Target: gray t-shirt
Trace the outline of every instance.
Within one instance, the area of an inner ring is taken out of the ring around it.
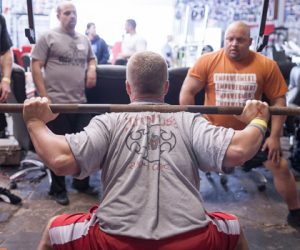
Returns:
[[[200,183],[199,170],[208,171],[222,171],[222,165],[225,153],[235,130],[213,126],[200,115],[185,112],[171,113],[143,112],[145,113],[112,113],[94,117],[88,126],[81,133],[65,135],[81,171],[77,178],[83,178],[100,169],[102,170],[102,182],[104,191],[97,214],[101,229],[110,234],[130,236],[146,239],[161,239],[206,226],[210,220],[205,212],[199,192]]]
[[[60,28],[56,28],[45,33],[40,37],[31,54],[32,58],[45,62],[44,75],[46,90],[53,103],[86,103],[85,90],[85,77],[88,61],[95,58],[91,45],[87,37],[76,32],[74,36],[72,36],[66,33]]]

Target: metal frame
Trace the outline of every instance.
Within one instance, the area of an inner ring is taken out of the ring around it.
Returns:
[[[27,6],[28,16],[28,20],[29,28],[26,28],[25,31],[25,35],[28,39],[30,43],[31,44],[35,44],[36,42],[35,30],[34,21],[33,8],[32,4],[32,0],[27,0]]]
[[[264,0],[262,8],[261,18],[260,23],[259,32],[256,45],[256,50],[257,52],[261,52],[265,47],[268,43],[269,35],[264,35],[266,23],[267,17],[268,12],[269,0]]]

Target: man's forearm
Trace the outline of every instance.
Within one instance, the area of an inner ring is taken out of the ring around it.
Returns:
[[[2,73],[2,78],[6,78],[10,79],[12,70],[12,62],[13,64],[12,57],[12,52],[9,50],[2,55],[1,65]]]
[[[95,59],[91,59],[88,63],[88,69],[91,69],[96,70],[97,63]]]
[[[286,116],[281,116],[276,115],[272,116],[272,118],[271,132],[270,136],[276,137],[280,137],[282,134],[283,125],[286,119]]]
[[[39,96],[44,97],[48,97],[44,82],[43,76],[41,71],[40,70],[38,71],[33,71],[32,74],[33,81],[36,87],[37,91],[39,95]]]
[[[27,128],[34,146],[37,153],[45,164],[58,175],[72,175],[77,174],[79,170],[76,164],[75,160],[67,142],[64,136],[60,135],[56,135],[50,131],[44,122],[37,119],[26,122]]]
[[[262,133],[262,129],[257,126],[248,125],[245,129],[236,131],[227,150],[225,158],[223,164],[224,167],[233,167],[242,165],[245,162],[251,159],[257,152],[260,148],[264,137],[265,128]]]
[[[271,121],[272,121],[271,126],[271,136],[274,137],[280,137],[282,133],[282,131],[283,125],[286,119],[286,116],[273,115]],[[286,101],[285,97],[279,97],[272,101],[272,106],[279,107],[286,107]]]

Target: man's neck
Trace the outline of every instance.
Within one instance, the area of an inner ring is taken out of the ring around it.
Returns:
[[[160,97],[142,96],[144,97],[139,97],[133,98],[131,99],[131,103],[164,103],[164,98]]]
[[[63,30],[63,31],[71,36],[74,36],[76,32],[75,33],[75,29],[67,29],[63,27],[60,28]]]
[[[89,40],[94,40],[96,36],[97,35],[89,34],[88,36]]]
[[[136,34],[136,31],[134,30],[132,31],[130,31],[130,35],[132,36]]]

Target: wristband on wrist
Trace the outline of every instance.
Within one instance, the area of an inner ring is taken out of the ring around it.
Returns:
[[[267,129],[268,126],[266,121],[260,118],[255,118],[249,123],[252,124],[260,125],[266,129]]]
[[[265,120],[258,118],[256,118],[252,120],[248,125],[249,126],[255,127],[259,129],[263,137],[264,137],[267,130],[267,122]]]
[[[265,137],[265,134],[267,129],[262,127],[261,125],[255,124],[253,123],[252,125],[251,123],[247,126],[255,127],[260,130],[261,133],[263,138]]]
[[[3,81],[9,84],[11,83],[11,82],[10,78],[6,77],[3,77],[1,81]]]

